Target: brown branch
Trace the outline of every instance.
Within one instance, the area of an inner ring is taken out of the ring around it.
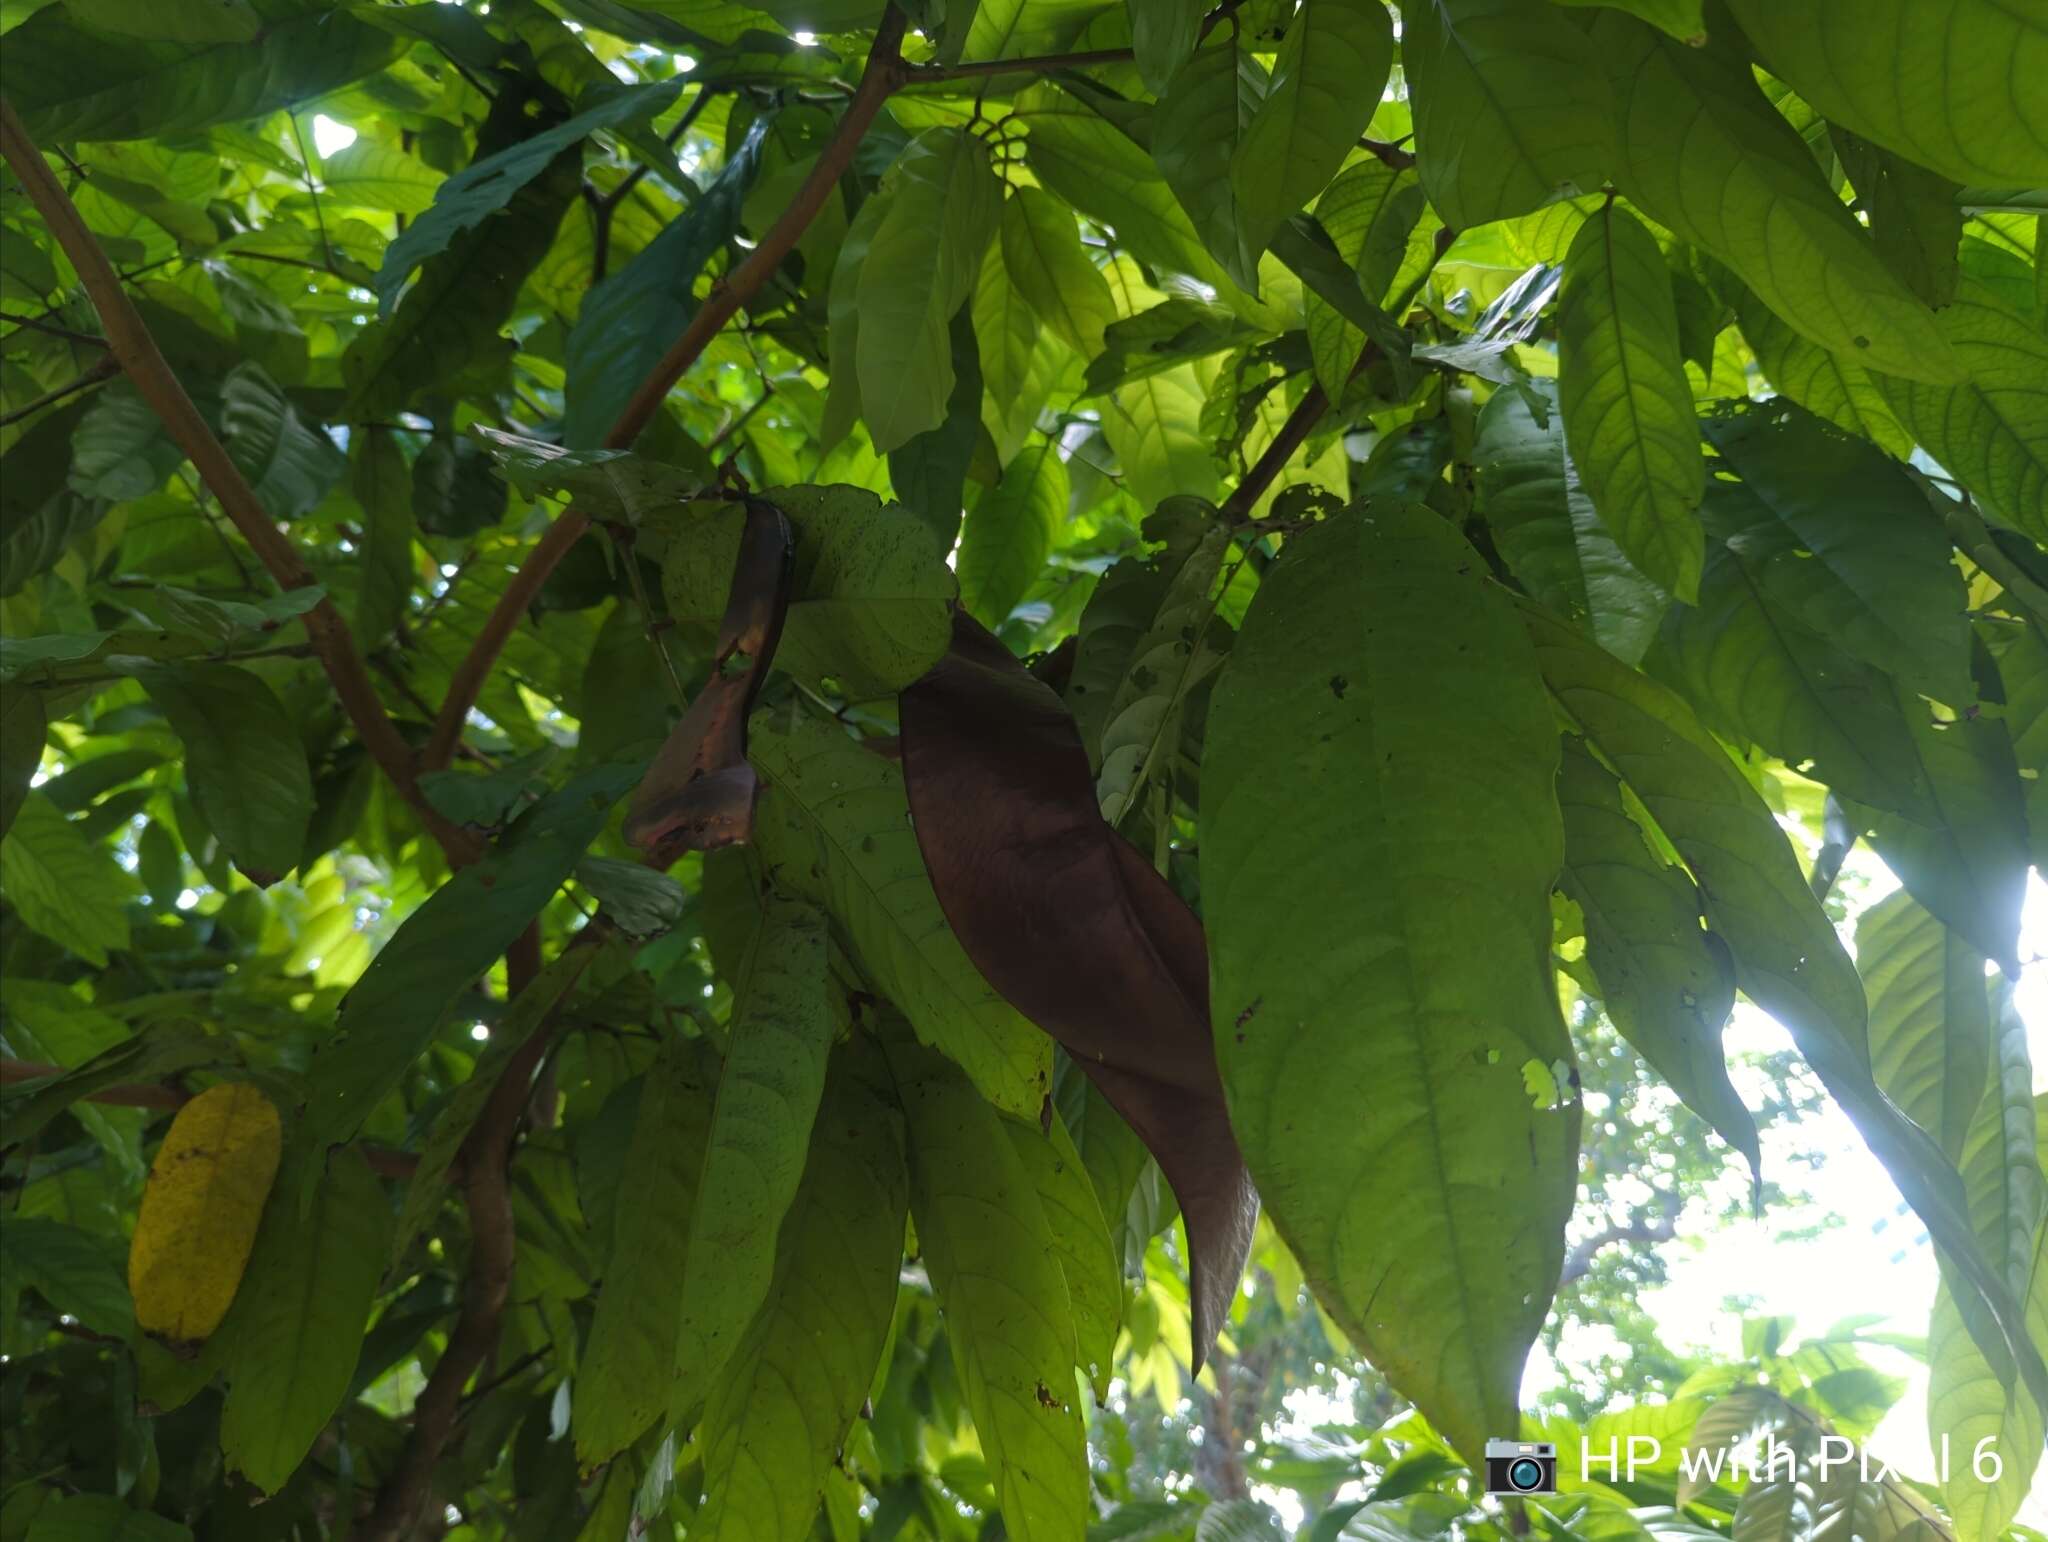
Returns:
[[[96,310],[114,358],[210,488],[219,505],[282,589],[311,586],[315,578],[260,502],[167,363],[94,236],[52,172],[10,103],[0,98],[0,149],[72,264]],[[382,706],[340,611],[324,597],[302,618],[316,653],[364,743],[450,859],[458,865],[475,859],[482,849],[478,840],[434,811],[421,792],[408,747]]]
[[[42,317],[28,317],[0,311],[0,320],[22,329],[36,331],[81,345],[103,350],[108,346],[104,338],[50,323]],[[8,333],[0,341],[11,339],[16,334]]]
[[[1659,1193],[1655,1213],[1636,1212],[1627,1223],[1610,1224],[1584,1238],[1568,1250],[1559,1284],[1560,1290],[1585,1277],[1591,1270],[1598,1255],[1609,1247],[1625,1243],[1650,1246],[1676,1238],[1676,1225],[1683,1201],[1676,1193]]]
[[[907,78],[899,47],[906,27],[905,16],[893,3],[884,11],[861,79],[832,137],[786,209],[744,261],[715,284],[681,335],[636,390],[603,441],[608,448],[628,448],[655,414],[669,391],[734,315],[763,288],[824,206],[884,102]],[[448,765],[467,719],[496,660],[550,574],[590,525],[590,516],[574,507],[561,514],[522,563],[455,671],[421,762],[427,770]]]
[[[1060,69],[1079,68],[1132,61],[1135,53],[1129,47],[972,62],[944,66],[930,65],[913,66],[907,72],[906,84],[914,86],[955,80],[983,78],[1023,73],[1042,74]]]
[[[1319,383],[1313,383],[1271,441],[1222,506],[1220,511],[1227,523],[1237,525],[1249,522],[1252,510],[1297,450],[1303,445],[1331,404]],[[1346,377],[1347,382],[1365,371],[1379,356],[1378,344],[1369,341]]]
[[[1359,146],[1372,154],[1389,168],[1398,171],[1413,168],[1416,164],[1415,154],[1402,149],[1398,144],[1362,137],[1358,141]]]
[[[77,393],[96,385],[120,372],[120,367],[109,354],[104,355],[82,374],[72,381],[44,393],[21,407],[0,416],[0,427],[9,426]]]

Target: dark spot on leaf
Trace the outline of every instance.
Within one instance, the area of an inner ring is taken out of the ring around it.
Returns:
[[[1348,687],[1349,682],[1345,676],[1338,674],[1332,676],[1329,681],[1329,687],[1336,699],[1342,700]]]

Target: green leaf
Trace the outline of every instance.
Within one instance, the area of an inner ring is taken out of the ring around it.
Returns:
[[[1703,422],[1704,431],[1750,497],[1728,499],[1724,512],[1743,522],[1734,540],[1773,602],[1853,655],[1944,701],[1966,703],[1975,697],[1969,662],[1968,597],[1961,575],[1949,562],[1950,541],[1917,484],[1891,460],[1860,439],[1836,433],[1797,409],[1778,405],[1715,414]]]
[[[1014,190],[1002,205],[999,234],[1005,271],[1029,305],[1058,336],[1085,359],[1102,352],[1104,329],[1119,318],[1107,282],[1082,248],[1073,211],[1040,189],[1025,187]]]
[[[105,850],[90,840],[44,796],[32,790],[22,801],[12,826],[0,842],[0,888],[22,922],[97,967],[106,967],[109,953],[130,946],[126,903],[139,887]]]
[[[2048,73],[2048,20],[2030,8],[1977,0],[1928,7],[1910,0],[1822,0],[1793,8],[1762,0],[1730,0],[1732,9],[1768,67],[1824,116],[1962,184],[2037,185],[2048,181],[2048,107],[2022,83]]]
[[[717,177],[627,265],[606,277],[586,294],[564,349],[566,409],[563,427],[564,442],[575,449],[600,445],[636,389],[698,310],[693,288],[704,266],[739,233],[742,205],[756,177],[772,117],[762,115],[730,151]]]
[[[683,83],[677,79],[621,89],[593,107],[478,158],[440,184],[431,208],[410,222],[388,246],[375,283],[381,314],[389,315],[401,289],[414,270],[450,248],[455,239],[513,207],[518,194],[593,133],[651,119],[675,101]],[[494,136],[495,122],[480,137],[479,150]]]
[[[264,26],[260,15],[248,0],[170,0],[144,7],[128,5],[119,0],[68,0],[67,10],[75,21],[126,37],[181,43],[250,42],[258,38]]]
[[[312,777],[299,731],[272,689],[254,673],[226,664],[150,664],[132,671],[185,745],[185,782],[200,812],[239,870],[262,886],[275,882],[297,865],[313,809]]]
[[[1856,921],[1857,966],[1868,993],[1872,1064],[1878,1085],[1954,1159],[1960,1161],[1969,1127],[1988,1084],[1992,1048],[1991,1003],[1983,956],[1901,890],[1870,906]]]
[[[193,1533],[186,1527],[158,1515],[138,1509],[111,1495],[76,1494],[51,1498],[37,1511],[26,1542],[193,1542]]]
[[[1684,43],[1697,47],[1706,40],[1707,31],[1703,16],[1702,0],[1552,0],[1552,3],[1574,6],[1602,5],[1629,12]]]
[[[69,483],[70,490],[84,498],[126,500],[140,498],[160,488],[170,473],[184,463],[183,451],[168,436],[160,419],[130,383],[121,379],[95,394],[84,420],[77,425]]]
[[[1527,390],[1506,389],[1496,392],[1480,412],[1475,450],[1475,505],[1493,533],[1495,543],[1513,575],[1552,610],[1579,623],[1605,648],[1630,664],[1641,660],[1670,602],[1667,595],[1629,563],[1585,493],[1568,452],[1553,384],[1535,381]],[[1546,404],[1547,423],[1539,423],[1530,404],[1530,391]]]
[[[1124,1296],[1120,1252],[1107,1225],[1092,1177],[1063,1121],[1056,1114],[1043,1132],[1004,1120],[1001,1125],[1031,1181],[1043,1211],[1072,1306],[1078,1366],[1094,1389],[1098,1400],[1107,1400]]]
[[[292,1161],[325,1166],[324,1174],[294,1171],[274,1185],[233,1306],[223,1326],[228,1391],[221,1412],[220,1439],[226,1463],[267,1494],[277,1493],[297,1469],[347,1394],[383,1269],[392,1217],[381,1186],[359,1149],[347,1146],[332,1155],[297,1147]],[[313,1178],[311,1206],[300,1204],[307,1177]]]
[[[402,1080],[413,1060],[426,1048],[442,1018],[474,980],[497,959],[553,895],[603,827],[612,806],[637,783],[643,767],[607,765],[586,772],[524,812],[486,857],[455,874],[405,919],[346,997],[332,1038],[320,1045],[309,1077],[314,1091],[306,1110],[307,1137],[331,1144],[346,1139]]]
[[[825,918],[809,906],[770,899],[733,982],[734,1006],[697,1201],[692,1209],[674,1359],[675,1380],[669,1395],[671,1411],[683,1416],[718,1386],[723,1368],[768,1295],[775,1266],[777,1237],[796,1195],[826,1079],[826,1062],[836,1028],[829,1005],[829,944]]]
[[[1595,191],[1613,163],[1612,99],[1599,57],[1582,29],[1540,0],[1427,0],[1404,10],[1402,58],[1411,94],[1420,174],[1430,201],[1452,229],[1462,230],[1531,211],[1557,197]]]
[[[1237,284],[1255,291],[1260,250],[1250,246],[1234,171],[1265,80],[1263,70],[1239,51],[1236,27],[1225,26],[1179,69],[1153,112],[1151,143],[1153,160],[1206,249]]]
[[[1068,478],[1057,440],[1047,439],[1024,448],[1004,469],[1000,482],[980,498],[966,517],[955,562],[962,607],[991,629],[998,629],[1037,581],[1067,516]]]
[[[1482,562],[1440,516],[1419,506],[1373,507],[1297,535],[1262,582],[1210,705],[1201,795],[1201,884],[1212,947],[1212,1012],[1233,1127],[1274,1221],[1335,1319],[1451,1442],[1477,1462],[1489,1431],[1515,1428],[1523,1361],[1549,1307],[1573,1196],[1578,1109],[1531,1106],[1522,1068],[1570,1060],[1551,978],[1549,892],[1563,857],[1554,783],[1556,723],[1507,595],[1487,583]]]
[[[1945,1439],[1952,1461],[1941,1493],[1958,1542],[1989,1542],[2013,1534],[2006,1530],[2030,1491],[2032,1478],[2027,1455],[2041,1450],[2046,1432],[2041,1412],[2024,1385],[2005,1385],[1976,1346],[1945,1283],[1938,1288],[1928,1340],[1928,1413],[1930,1440],[1939,1448]],[[2048,1342],[2048,1228],[2043,1228],[2036,1242],[2027,1301],[2030,1328],[2036,1342]],[[2001,1465],[1996,1480],[1986,1482],[1972,1458],[1981,1450],[1999,1457]]]
[[[1182,68],[1198,44],[1205,7],[1201,0],[1127,0],[1135,62],[1146,88],[1156,96],[1164,95],[1177,71]]]
[[[919,515],[944,550],[951,550],[961,530],[966,476],[985,435],[981,418],[984,390],[971,304],[956,312],[948,326],[955,382],[948,400],[945,420],[937,427],[913,437],[888,457],[891,483],[900,501]]]
[[[768,1296],[709,1396],[698,1440],[704,1459],[706,1501],[689,1528],[705,1542],[800,1542],[809,1537],[820,1490],[860,1410],[890,1331],[908,1200],[902,1120],[872,1051],[849,1046],[835,1055],[798,1192],[782,1224]]]
[[[90,1330],[124,1340],[134,1337],[134,1307],[124,1275],[125,1253],[120,1241],[42,1217],[15,1215],[0,1232],[0,1302],[10,1306],[21,1287],[34,1288],[55,1311],[69,1315]]]
[[[890,172],[894,191],[860,266],[857,296],[860,319],[855,358],[864,417],[877,453],[884,453],[944,421],[953,383],[948,322],[973,292],[987,246],[994,237],[1001,212],[1002,185],[992,171],[982,141],[959,129],[940,129],[919,137]]]
[[[229,373],[221,385],[223,444],[250,483],[260,505],[276,520],[294,520],[310,512],[324,498],[346,469],[346,459],[326,436],[305,426],[275,383],[253,362],[244,362]]]
[[[866,197],[850,222],[835,259],[827,301],[828,359],[832,365],[826,406],[819,437],[821,449],[829,451],[842,440],[862,413],[857,362],[860,326],[859,281],[868,250],[894,200],[894,187],[886,182]],[[988,262],[997,261],[992,247]]]
[[[276,14],[256,40],[190,44],[114,36],[80,24],[68,9],[43,11],[9,34],[0,67],[0,87],[40,143],[184,136],[211,125],[261,118],[292,103],[314,99],[382,70],[398,56],[400,40],[340,9]]]
[[[352,492],[362,511],[362,579],[355,615],[355,634],[361,647],[380,647],[405,616],[416,573],[413,551],[414,531],[410,475],[402,451],[390,431],[367,427],[352,434]]]
[[[887,1046],[908,1128],[911,1207],[920,1249],[946,1317],[946,1330],[1007,1533],[1019,1542],[1082,1542],[1090,1510],[1083,1424],[1076,1402],[1074,1318],[1058,1249],[1030,1170],[1005,1132],[1004,1124],[953,1064],[900,1038]]]
[[[641,1093],[612,1224],[613,1243],[577,1380],[572,1419],[578,1462],[589,1468],[628,1447],[661,1418],[669,1405],[680,1322],[677,1289],[687,1267],[693,1212],[699,1200],[717,1076],[701,1040],[665,1037]]]
[[[1181,365],[1120,386],[1103,412],[1103,432],[1120,460],[1128,489],[1143,508],[1151,509],[1179,493],[1212,500],[1220,496],[1220,480],[1201,427],[1202,407],[1208,398],[1207,377],[1198,365]]]
[[[1567,738],[1557,791],[1565,827],[1565,863],[1560,886],[1585,914],[1588,962],[1599,981],[1605,1006],[1616,1026],[1678,1095],[1760,1174],[1760,1151],[1755,1122],[1728,1078],[1720,1037],[1735,1003],[1734,967],[1725,944],[1702,928],[1700,891],[1682,867],[1666,864],[1627,810],[1618,779],[1576,740]]]
[[[1668,269],[1654,240],[1634,217],[1610,203],[1584,221],[1567,254],[1558,321],[1559,391],[1567,443],[1594,507],[1632,564],[1662,588],[1687,604],[1697,603],[1705,544],[1696,512],[1704,484],[1704,463],[1681,351]]]
[[[41,695],[33,689],[0,684],[0,838],[4,838],[29,791],[42,758],[47,732],[45,712]]]
[[[1873,145],[1855,135],[1836,128],[1830,135],[1866,214],[1878,251],[1898,277],[1925,302],[1938,309],[1953,300],[1959,272],[1958,247],[1965,219],[1956,184]]]
[[[899,768],[835,729],[804,720],[787,727],[763,714],[751,725],[750,752],[766,783],[757,815],[756,843],[773,876],[782,887],[827,909],[839,940],[865,975],[909,1018],[921,1041],[942,1051],[964,1068],[984,1097],[1017,1117],[1034,1120],[1050,1091],[1050,1041],[990,989],[964,953],[940,910],[908,820],[907,801]]]
[[[760,494],[787,514],[797,537],[792,598],[774,662],[813,683],[831,678],[853,700],[886,697],[912,682],[943,655],[950,639],[950,608],[957,586],[931,527],[909,511],[856,487],[769,488]],[[745,518],[739,504],[696,505],[678,526],[662,571],[670,614],[680,621],[717,624]]]
[[[360,137],[357,141],[323,160],[320,183],[331,198],[345,206],[399,213],[411,217],[423,214],[433,205],[443,175],[395,146]]]
[[[705,482],[697,472],[629,452],[613,450],[569,451],[547,442],[477,425],[472,430],[504,476],[525,497],[536,498],[547,492],[568,495],[593,516],[617,519],[636,526],[645,516],[697,496]]]
[[[1893,275],[1818,169],[1805,143],[1759,89],[1738,40],[1717,35],[1705,48],[1690,48],[1616,11],[1600,10],[1590,35],[1597,57],[1614,84],[1620,117],[1620,161],[1615,178],[1634,203],[1669,230],[1725,261],[1773,311],[1798,333],[1863,365],[1920,380],[1954,383],[1963,369],[1932,312]]]
[[[999,241],[986,252],[969,310],[976,337],[978,362],[987,393],[978,411],[995,442],[999,462],[1014,458],[1035,425],[1059,367],[1069,352],[1045,326],[1009,276]]]
[[[2048,386],[2048,339],[2040,327],[2009,307],[1983,282],[1965,273],[1959,284],[1955,302],[1940,313],[1941,328],[1969,375],[1964,384],[1930,385],[1880,374],[1876,381],[1893,413],[1919,444],[1967,487],[1993,516],[2040,541],[2048,541]]]
[[[486,448],[472,440],[435,436],[414,459],[411,475],[411,509],[419,529],[428,536],[471,537],[500,522],[508,504],[507,488]]]
[[[1232,157],[1228,175],[1239,213],[1239,239],[1251,258],[1255,278],[1257,255],[1269,245],[1285,219],[1305,206],[1337,173],[1376,111],[1393,59],[1393,28],[1383,0],[1303,0],[1282,40],[1270,83]]]

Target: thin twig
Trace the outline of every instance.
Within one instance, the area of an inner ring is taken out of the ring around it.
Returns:
[[[214,494],[223,511],[282,589],[313,586],[315,577],[265,509],[164,358],[94,236],[44,160],[11,104],[0,98],[0,150],[68,258],[99,315],[111,353]],[[483,850],[478,839],[436,813],[421,792],[409,750],[382,706],[342,615],[324,596],[302,619],[337,694],[368,749],[452,861],[459,864],[474,860]]]
[[[334,254],[325,223],[311,162],[296,113],[288,110],[287,115],[304,173],[305,183],[314,212],[328,271],[333,272]]]
[[[682,334],[640,384],[605,438],[606,448],[628,448],[660,408],[668,392],[737,312],[762,289],[828,200],[871,123],[907,75],[899,50],[906,24],[904,14],[892,3],[883,14],[860,82],[834,134],[789,205],[744,261],[715,284]],[[446,767],[492,666],[550,574],[590,525],[590,516],[573,507],[555,519],[510,581],[451,679],[448,693],[423,757],[426,769]]]
[[[28,317],[0,311],[0,320],[24,329],[33,330],[81,345],[102,349],[106,349],[108,345],[104,338],[49,323],[42,317]],[[6,337],[10,338],[15,334],[9,333]]]
[[[1025,73],[1042,74],[1058,70],[1130,62],[1135,55],[1129,47],[972,62],[950,65],[922,65],[909,68],[905,84],[915,85]]]
[[[77,378],[63,385],[46,392],[23,406],[0,416],[0,427],[9,426],[35,414],[43,409],[100,383],[120,372],[120,367],[108,353]]]

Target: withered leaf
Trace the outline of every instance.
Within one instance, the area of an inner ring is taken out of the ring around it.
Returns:
[[[1229,1124],[1210,1032],[1207,949],[1199,920],[1148,861],[1101,819],[1087,755],[1069,712],[1056,694],[971,617],[957,613],[950,654],[900,696],[902,760],[915,830],[937,897],[955,935],[990,985],[1065,1048],[1152,1152],[1179,1200],[1189,1231],[1194,1366],[1198,1370],[1228,1311],[1251,1244],[1259,1203]]]

